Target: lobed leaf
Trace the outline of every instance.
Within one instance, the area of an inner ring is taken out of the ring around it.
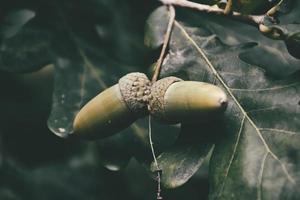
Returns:
[[[216,142],[210,163],[210,180],[211,184],[210,199],[295,199],[299,194],[298,185],[300,168],[297,164],[300,158],[299,150],[300,146],[295,143],[299,143],[300,125],[299,120],[300,112],[299,102],[300,96],[299,65],[290,68],[291,70],[283,76],[278,76],[284,68],[283,66],[266,66],[263,54],[253,57],[254,63],[245,60],[245,54],[251,55],[258,46],[262,40],[255,40],[256,43],[233,44],[229,45],[221,41],[214,33],[224,38],[224,34],[228,38],[230,33],[217,31],[211,22],[211,31],[202,25],[208,20],[213,21],[208,17],[203,20],[203,15],[191,18],[182,17],[182,23],[176,20],[169,45],[169,50],[162,69],[162,76],[167,76],[175,74],[190,80],[204,81],[216,84],[226,91],[230,100],[224,119],[225,126]],[[248,36],[242,28],[240,33],[236,32],[232,37],[236,35],[242,39]],[[173,161],[168,160],[162,166],[172,165]],[[262,42],[261,47],[273,50]],[[178,177],[184,177],[184,173],[180,171]],[[276,57],[268,56],[268,62]],[[169,173],[166,179],[173,178]],[[186,161],[191,158],[185,157]],[[190,162],[191,167],[194,162]]]

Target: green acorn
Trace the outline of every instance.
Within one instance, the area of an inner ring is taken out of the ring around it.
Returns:
[[[137,119],[148,114],[147,107],[148,97],[150,94],[150,82],[146,75],[142,73],[131,73],[122,77],[119,81],[119,83],[105,90],[88,102],[79,112],[75,118],[73,125],[74,129],[74,134],[86,139],[95,139],[107,137],[117,133],[122,130],[128,127]]]
[[[176,77],[167,77],[157,81],[152,85],[151,92],[151,96],[149,99],[149,106],[148,108],[150,113],[156,120],[167,123],[176,123],[207,120],[212,116],[218,115],[224,111],[227,106],[227,97],[223,90],[216,86],[212,84],[202,82],[192,81],[184,81]]]
[[[208,83],[193,81],[184,81],[176,77],[170,77],[164,78],[152,84],[144,73],[130,73],[121,78],[117,84],[105,90],[90,101],[81,109],[75,118],[73,125],[75,135],[87,139],[97,139],[107,137],[117,133],[131,125],[137,119],[145,116],[150,113],[155,119],[165,123],[175,123],[207,120],[212,116],[218,115],[224,111],[227,105],[227,98],[225,93],[218,87]]]

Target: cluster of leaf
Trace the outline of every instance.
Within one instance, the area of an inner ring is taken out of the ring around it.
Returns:
[[[46,128],[46,124],[52,102],[50,93],[54,88],[53,97],[53,102],[49,124],[52,130],[67,130],[71,126],[74,115],[83,104],[105,87],[115,82],[120,76],[130,71],[141,71],[146,70],[149,55],[143,44],[143,35],[144,23],[149,12],[156,7],[157,2],[127,1],[98,0],[94,1],[57,1],[37,0],[13,1],[2,2],[0,10],[0,64],[1,88],[0,113],[0,199],[119,199],[123,198],[134,199],[140,199],[149,185],[142,186],[140,191],[135,191],[136,180],[125,177],[120,173],[112,173],[104,169],[100,164],[105,162],[105,153],[93,144],[70,140],[64,140],[54,135]],[[12,75],[3,71],[19,73],[36,71],[40,71],[26,75]],[[136,172],[136,167],[128,171],[130,175]],[[54,86],[51,78],[54,70]],[[110,152],[118,158],[123,156]],[[143,175],[140,182],[146,182]],[[154,188],[151,181],[150,187]],[[115,149],[119,149],[116,143]]]
[[[230,100],[227,111],[218,119],[209,123],[187,124],[171,127],[154,124],[153,132],[155,146],[159,154],[158,160],[163,173],[162,180],[164,186],[171,188],[180,186],[190,179],[209,157],[210,199],[299,199],[300,192],[297,186],[300,181],[299,155],[300,145],[300,121],[300,60],[290,55],[283,41],[275,41],[264,36],[255,28],[223,17],[204,14],[195,11],[178,8],[166,57],[162,70],[161,76],[176,75],[184,79],[209,82],[220,86],[227,94]],[[27,72],[37,70],[48,64],[54,64],[55,76],[51,114],[48,120],[48,126],[55,134],[64,137],[72,133],[72,125],[74,117],[78,111],[87,101],[128,71],[145,71],[150,62],[149,56],[151,52],[143,47],[143,25],[147,12],[155,8],[156,4],[149,1],[111,1],[107,0],[71,1],[37,1],[33,0],[21,1],[8,1],[1,9],[1,28],[0,69],[12,72]],[[121,133],[97,142],[97,151],[100,155],[99,162],[109,169],[116,170],[124,168],[133,156],[148,169],[153,170],[147,132],[147,122],[141,120]],[[162,44],[169,17],[169,10],[164,6],[156,9],[147,20],[145,38],[146,45],[157,51]],[[280,15],[281,27],[299,32],[299,15],[300,3],[294,0],[290,9]],[[87,162],[95,168],[98,163],[90,163],[94,158],[89,157],[79,162]]]
[[[215,83],[226,91],[230,99],[230,103],[223,119],[214,121],[210,128],[207,124],[194,128],[190,125],[183,125],[182,132],[184,138],[187,133],[185,128],[189,127],[193,135],[197,134],[204,138],[197,140],[191,139],[189,144],[183,149],[179,148],[162,153],[159,158],[162,168],[166,175],[163,179],[165,184],[170,187],[175,187],[182,184],[188,175],[192,174],[201,163],[200,158],[204,156],[207,151],[201,151],[205,145],[214,144],[209,166],[210,188],[210,199],[295,199],[299,198],[299,158],[300,125],[299,121],[300,111],[299,103],[300,97],[300,63],[287,52],[284,42],[271,40],[262,36],[255,28],[222,18],[184,11],[180,11],[174,25],[169,46],[169,51],[162,69],[162,77],[176,74],[186,79]],[[161,39],[166,28],[157,28],[158,26],[166,27],[166,21],[157,20],[168,13],[167,7],[161,7],[152,14],[149,20],[149,33],[147,37],[151,39],[150,45],[154,47],[161,45]],[[282,16],[281,20],[286,23],[288,18],[299,19],[299,3],[295,2],[294,9],[289,13]],[[193,147],[199,151],[198,155],[189,152]],[[198,162],[192,162],[199,158]]]

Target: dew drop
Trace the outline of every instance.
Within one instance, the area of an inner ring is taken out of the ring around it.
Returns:
[[[59,132],[64,133],[66,132],[65,128],[58,128]]]
[[[106,167],[106,168],[112,171],[116,171],[120,170],[120,167],[116,165],[108,164],[104,166]]]

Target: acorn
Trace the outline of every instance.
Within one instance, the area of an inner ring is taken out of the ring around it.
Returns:
[[[148,110],[155,120],[171,124],[185,122],[202,121],[218,115],[226,109],[228,100],[226,95],[224,91],[218,87],[212,84],[202,82],[192,81],[184,81],[176,77],[168,77],[161,79],[154,83],[151,88],[151,96],[149,99],[149,103]]]
[[[148,114],[147,107],[148,98],[150,94],[151,83],[145,74],[136,72],[137,73],[130,73],[122,77],[117,84],[103,91],[87,103],[79,112],[76,116],[73,124],[74,130],[74,135],[76,135],[86,139],[95,139],[107,137],[117,133],[122,130],[130,126],[135,120]]]
[[[74,130],[74,135],[87,139],[97,139],[107,137],[117,133],[131,125],[137,119],[145,116],[150,113],[156,120],[166,123],[173,123],[190,122],[200,120],[206,120],[223,112],[227,105],[227,98],[225,93],[218,87],[208,83],[193,81],[184,81],[181,79],[173,76],[161,79],[151,85],[150,81],[145,74],[136,72],[128,74],[122,77],[117,84],[105,90],[90,101],[82,108],[76,116],[73,124]]]

